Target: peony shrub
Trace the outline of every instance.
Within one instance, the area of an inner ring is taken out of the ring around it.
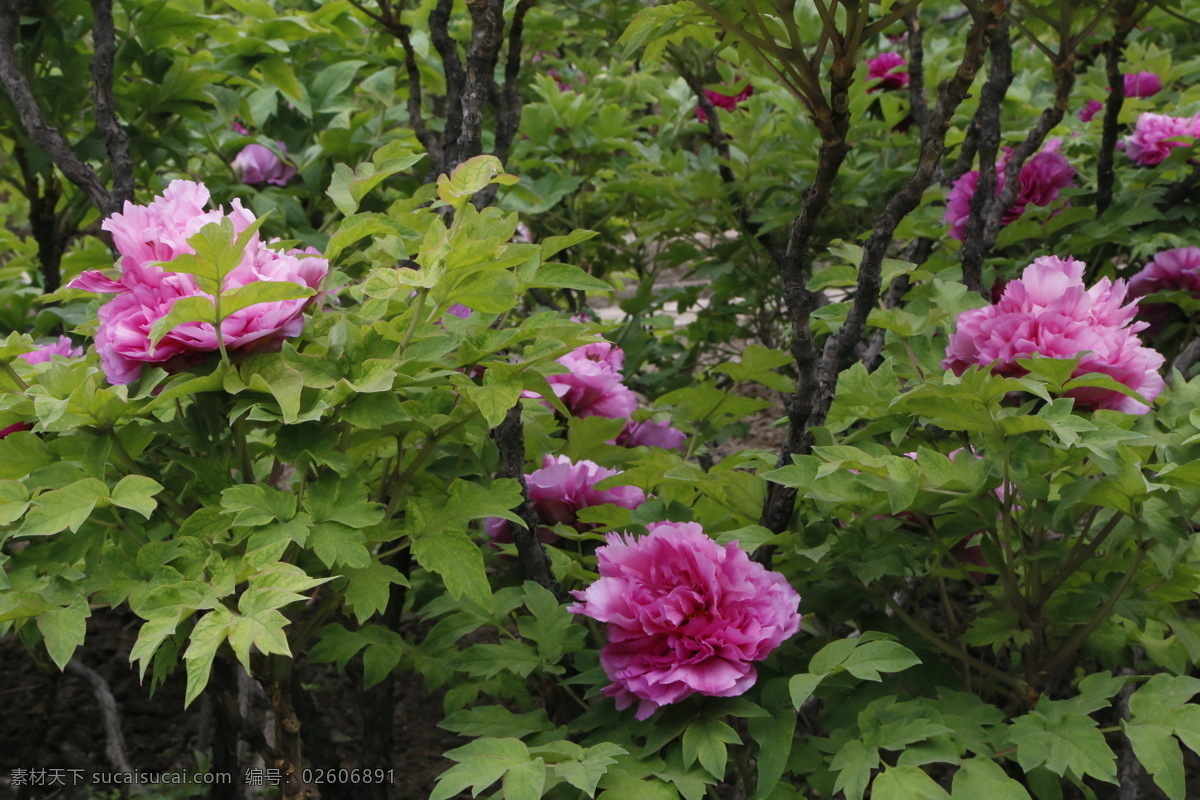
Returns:
[[[1016,198],[1001,216],[1001,225],[1008,225],[1020,218],[1029,204],[1045,208],[1058,199],[1061,190],[1073,184],[1076,170],[1059,151],[1062,144],[1062,139],[1050,139],[1041,150],[1029,158],[1018,173],[1019,188]],[[950,224],[949,236],[960,241],[963,237],[970,214],[970,203],[978,186],[979,174],[976,169],[967,172],[954,183],[947,197],[944,221]],[[996,194],[1000,194],[1005,184],[1005,167],[1011,154],[1011,148],[1005,148],[995,167],[997,175]]]

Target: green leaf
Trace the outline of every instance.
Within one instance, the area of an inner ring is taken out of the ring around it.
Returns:
[[[747,723],[751,738],[758,744],[757,768],[758,772],[757,793],[758,797],[768,797],[782,778],[793,748],[797,716],[785,708],[775,711],[773,716],[761,717],[751,717]]]
[[[410,585],[403,574],[393,567],[372,560],[367,567],[359,569],[346,568],[341,570],[348,582],[345,591],[345,604],[355,616],[361,626],[374,614],[383,612],[389,603],[392,584],[404,586]]]
[[[479,547],[461,530],[428,530],[413,537],[412,550],[413,556],[422,567],[438,574],[452,596],[457,599],[468,598],[478,605],[485,608],[490,605],[491,593]]]
[[[990,759],[982,757],[976,757],[963,762],[953,779],[952,792],[954,800],[976,800],[983,797],[989,800],[1031,800],[1029,793],[1020,783],[1008,776],[1000,766]]]
[[[1017,761],[1026,772],[1041,765],[1059,775],[1065,775],[1068,770],[1080,777],[1088,775],[1109,783],[1116,783],[1116,771],[1115,756],[1097,727],[1096,722],[1089,717],[1075,714],[1049,717],[1035,711],[1013,721],[1009,729],[1008,738],[1011,744],[1017,747]]]
[[[517,402],[523,389],[523,380],[520,373],[511,371],[502,372],[494,367],[485,371],[483,378],[483,384],[478,386],[472,385],[464,387],[465,396],[478,408],[488,424],[489,428],[494,428],[502,422],[509,411]]]
[[[864,644],[852,651],[842,662],[842,666],[853,675],[863,680],[881,681],[880,672],[898,672],[921,662],[912,652],[897,642],[885,641],[872,641]]]
[[[522,713],[515,713],[500,705],[485,705],[457,711],[445,718],[438,726],[462,736],[474,738],[489,737],[513,737],[520,738],[535,733],[553,730],[554,726],[543,709]]]
[[[42,634],[48,654],[61,671],[65,668],[76,648],[84,644],[86,631],[86,620],[91,614],[85,599],[80,598],[69,606],[47,610],[37,617],[37,625]]]
[[[487,738],[477,740],[465,746],[448,751],[445,756],[459,763],[442,774],[429,800],[448,800],[470,786],[473,797],[500,779],[509,769],[531,762],[527,745],[515,738]]]
[[[565,249],[599,235],[597,231],[577,229],[566,235],[545,237],[540,243],[543,259],[548,259]]]
[[[108,496],[108,487],[102,482],[93,478],[86,478],[72,483],[62,488],[43,493],[34,499],[32,508],[25,517],[25,522],[17,534],[23,536],[37,536],[53,534],[66,529],[76,531],[87,520],[99,499]]]
[[[792,677],[789,681],[789,690],[794,707],[798,710],[809,699],[827,673],[800,673]]]
[[[157,505],[154,495],[164,490],[163,486],[149,477],[138,475],[127,475],[120,480],[111,492],[110,501],[114,505],[135,511],[148,520]]]
[[[517,182],[517,177],[502,173],[503,166],[499,159],[490,155],[480,155],[472,158],[456,167],[450,176],[440,175],[437,182],[438,197],[446,203],[458,209],[466,205],[470,197],[492,183],[510,185]]]
[[[502,781],[503,796],[505,800],[540,800],[545,786],[546,774],[546,767],[544,761],[539,758],[529,762],[512,767],[505,774]]]
[[[471,273],[454,292],[449,295],[448,300],[460,303],[475,311],[486,313],[503,313],[511,309],[516,305],[520,282],[514,274],[506,270],[491,270],[491,271]]]
[[[608,742],[603,742],[592,747],[584,749],[576,760],[565,761],[554,764],[553,769],[556,774],[571,785],[583,791],[590,797],[594,796],[598,783],[606,774],[610,765],[617,763],[615,756],[628,754],[624,748]]]
[[[209,679],[213,660],[219,647],[226,639],[229,624],[233,615],[225,606],[218,606],[198,620],[192,632],[189,644],[184,656],[186,664],[187,680],[184,707],[188,707],[205,688]]]
[[[872,800],[951,800],[950,795],[921,769],[915,766],[906,765],[890,767],[877,777],[873,783],[871,796]]]
[[[22,517],[29,505],[29,492],[25,485],[18,480],[0,480],[0,525],[9,525]]]
[[[337,523],[328,522],[316,525],[311,529],[306,546],[314,552],[329,567],[333,569],[343,565],[352,569],[366,569],[371,563],[371,557],[366,545],[366,537],[362,531]]]
[[[844,790],[847,800],[862,800],[873,770],[879,767],[880,761],[877,748],[869,748],[857,739],[845,743],[830,762],[830,769],[839,773],[834,786],[834,793]]]
[[[550,262],[542,265],[528,285],[537,287],[574,289],[582,291],[595,291],[610,292],[615,289],[612,285],[591,275],[578,267],[558,262]]]
[[[698,760],[702,767],[718,781],[724,778],[728,756],[726,744],[741,745],[741,739],[729,725],[717,719],[703,719],[689,725],[685,731],[682,740],[684,766],[689,767]]]
[[[200,295],[179,298],[173,303],[169,312],[155,321],[150,330],[151,355],[159,342],[171,331],[179,325],[190,322],[198,322],[214,324],[216,316],[215,305],[209,297]]]
[[[316,292],[312,288],[289,281],[255,281],[221,294],[221,313],[223,318],[243,309],[261,303],[300,299],[314,296]]]
[[[1124,730],[1137,758],[1170,800],[1186,800],[1186,787],[1183,754],[1178,742],[1174,737],[1172,728],[1166,726],[1133,724],[1125,723]]]

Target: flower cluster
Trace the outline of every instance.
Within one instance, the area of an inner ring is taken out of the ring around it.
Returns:
[[[168,272],[157,264],[167,264],[178,256],[195,252],[186,240],[206,225],[228,218],[239,233],[254,223],[254,216],[235,199],[228,214],[221,209],[205,210],[210,194],[203,184],[178,179],[146,207],[127,202],[122,213],[111,215],[101,226],[111,233],[120,255],[120,274],[115,281],[98,271],[85,271],[68,286],[117,296],[100,309],[95,343],[106,376],[112,384],[127,384],[139,377],[142,365],[188,362],[219,348],[216,332],[212,323],[190,322],[175,327],[156,345],[151,347],[150,332],[155,322],[168,314],[176,301],[185,297],[204,296],[192,274]],[[289,281],[318,291],[328,271],[328,262],[312,249],[281,252],[270,248],[255,235],[246,247],[241,263],[225,276],[222,290],[233,290],[258,281]],[[277,347],[284,338],[298,336],[303,327],[302,313],[313,298],[258,303],[234,312],[221,322],[222,341],[227,350],[245,350]]]
[[[584,532],[592,527],[579,521],[578,512],[585,508],[608,504],[630,509],[635,508],[646,501],[643,490],[632,486],[619,486],[603,490],[597,489],[596,485],[608,478],[620,475],[621,471],[604,468],[588,459],[573,463],[568,457],[545,455],[541,468],[525,475],[530,500],[539,521],[546,525],[563,524]],[[488,518],[484,524],[484,530],[495,543],[507,543],[513,541],[508,521],[498,518]],[[539,538],[548,543],[560,538],[547,526],[539,531]]]
[[[866,90],[868,94],[880,91],[897,90],[907,87],[910,79],[906,69],[907,63],[906,59],[898,53],[886,52],[868,60],[868,81],[877,81]]]
[[[621,373],[624,361],[624,353],[620,348],[607,342],[596,342],[579,348],[558,359],[558,363],[568,369],[566,373],[547,376],[552,389],[573,416],[582,417],[597,416],[614,419],[629,418],[638,407],[637,396],[624,384]],[[614,443],[629,447],[644,445],[675,449],[682,448],[686,435],[665,421],[635,423],[631,419]]]
[[[1168,115],[1151,113],[1144,113],[1139,116],[1133,133],[1117,145],[1136,163],[1143,166],[1154,166],[1165,160],[1173,148],[1191,146],[1200,135],[1200,114],[1189,117],[1173,117]]]
[[[612,683],[603,690],[623,710],[638,701],[637,719],[645,719],[662,705],[675,703],[693,694],[727,697],[744,693],[757,678],[753,663],[762,659],[799,630],[798,595],[783,576],[751,561],[735,542],[722,547],[706,535],[699,524],[662,522],[649,525],[650,535],[639,539],[612,533],[597,553],[600,579],[584,590],[573,593],[578,601],[568,610],[607,623],[608,643],[601,651],[601,665]]]
[[[1112,284],[1106,277],[1087,290],[1082,279],[1085,265],[1077,260],[1046,256],[1037,259],[1025,269],[1021,279],[1008,282],[998,303],[961,313],[941,366],[961,375],[970,365],[991,366],[993,372],[1017,377],[1025,372],[1016,360],[1037,355],[1053,358],[1081,358],[1073,377],[1095,372],[1106,374],[1151,401],[1165,388],[1158,371],[1165,359],[1157,351],[1143,346],[1137,334],[1147,326],[1144,322],[1130,324],[1137,311],[1136,301],[1123,305],[1127,292],[1123,280]],[[1069,392],[1078,404],[1139,414],[1148,412],[1149,407],[1119,392],[1089,386]]]
[[[1018,176],[1018,195],[1001,217],[1001,225],[1007,225],[1017,220],[1029,204],[1045,208],[1057,199],[1060,191],[1073,183],[1076,171],[1059,151],[1062,141],[1056,138],[1048,141],[1043,149],[1029,158],[1022,166]],[[979,171],[973,170],[966,173],[955,182],[948,195],[944,221],[951,224],[950,237],[962,240],[970,213],[970,203],[978,187]],[[1005,184],[1005,169],[1012,150],[1005,147],[1002,156],[998,159],[995,167],[997,175],[996,194],[1000,194]]]

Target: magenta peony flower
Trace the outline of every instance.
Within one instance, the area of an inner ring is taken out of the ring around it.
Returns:
[[[295,166],[283,160],[266,146],[256,143],[251,143],[241,150],[230,165],[245,184],[256,184],[269,183],[284,187],[297,171]],[[281,152],[286,152],[286,145],[282,142],[276,142]]]
[[[747,86],[735,95],[731,95],[709,89],[705,89],[705,94],[714,107],[732,111],[740,104],[753,95],[753,87],[747,83]],[[707,120],[707,115],[702,108],[697,107],[696,116],[702,122]]]
[[[1123,75],[1124,93],[1125,97],[1132,98],[1146,98],[1157,94],[1163,87],[1162,79],[1155,73],[1150,71],[1144,71],[1132,74]]]
[[[665,449],[682,450],[687,439],[687,434],[671,426],[669,421],[665,420],[658,422],[645,421],[638,423],[629,420],[622,431],[612,443],[624,447],[650,446]]]
[[[1079,116],[1080,120],[1086,123],[1091,121],[1095,116],[1099,112],[1104,108],[1104,104],[1100,100],[1089,99],[1085,107],[1079,111]]]
[[[1165,387],[1159,371],[1165,358],[1155,350],[1143,346],[1136,334],[1147,326],[1144,322],[1130,324],[1137,310],[1136,301],[1123,305],[1127,290],[1122,279],[1113,284],[1106,277],[1090,289],[1083,288],[1084,263],[1047,256],[1036,259],[1025,269],[1021,278],[1008,283],[998,304],[961,313],[941,366],[961,375],[971,364],[989,366],[997,374],[1017,376],[1025,373],[1016,360],[1037,354],[1053,358],[1081,358],[1074,377],[1093,372],[1106,374],[1152,401]],[[1085,387],[1068,393],[1081,405],[1139,414],[1146,413],[1150,407],[1115,391]]]
[[[650,534],[641,539],[610,532],[607,545],[597,549],[599,579],[585,590],[573,592],[577,600],[568,610],[606,623],[609,642],[601,651],[601,664],[612,683],[603,690],[623,710],[638,700],[637,719],[645,719],[661,706],[675,703],[695,693],[725,697],[743,694],[757,679],[753,663],[762,659],[799,630],[798,595],[783,576],[751,561],[735,542],[720,547],[695,523],[658,522],[649,526]]]
[[[568,373],[547,376],[547,380],[572,415],[580,417],[599,416],[610,418],[629,417],[637,407],[637,397],[623,384],[620,372],[623,365],[623,350],[609,343],[599,342],[585,345],[558,359],[558,363],[568,368]]]
[[[1156,292],[1178,290],[1188,291],[1195,297],[1200,298],[1200,247],[1192,246],[1161,251],[1139,272],[1130,279],[1128,289],[1130,297],[1142,297]],[[1147,331],[1152,335],[1160,331],[1178,308],[1168,303],[1140,303],[1139,313],[1149,324]]]
[[[1150,166],[1157,165],[1166,159],[1173,148],[1193,146],[1196,138],[1200,136],[1200,114],[1190,117],[1174,117],[1162,114],[1144,113],[1139,116],[1133,133],[1117,145],[1133,160],[1141,166]]]
[[[906,69],[907,62],[903,56],[894,52],[885,52],[868,60],[868,81],[879,81],[867,89],[867,93],[873,93],[879,91],[895,90],[907,87],[909,83],[909,76]]]
[[[1047,141],[1043,149],[1029,158],[1018,173],[1019,191],[1013,203],[1001,216],[1001,225],[1007,225],[1017,220],[1030,203],[1040,207],[1048,206],[1058,198],[1060,190],[1072,184],[1075,176],[1075,169],[1058,150],[1063,140],[1057,138]],[[948,195],[944,221],[951,224],[950,237],[962,240],[970,213],[970,202],[978,186],[979,174],[976,169],[966,173],[956,181]],[[996,164],[997,179],[996,194],[1000,195],[1005,183],[1004,171],[1011,153],[1011,148],[1006,148]]]
[[[98,271],[83,272],[68,286],[100,293],[114,293],[118,296],[101,308],[95,342],[107,380],[114,384],[125,384],[137,379],[143,364],[188,365],[219,348],[213,324],[193,322],[179,325],[154,346],[150,346],[150,329],[182,297],[204,295],[191,274],[168,272],[154,262],[169,262],[178,255],[194,252],[186,240],[206,224],[219,221],[227,215],[221,209],[203,211],[210,195],[203,184],[177,180],[147,207],[126,202],[124,212],[106,219],[101,227],[111,232],[121,257],[119,279],[113,280]],[[272,250],[255,235],[248,244],[240,264],[224,277],[222,290],[233,290],[258,281],[288,281],[320,291],[329,263],[314,249],[282,251]],[[221,322],[222,338],[228,351],[277,347],[284,338],[297,336],[303,328],[302,312],[317,297],[254,304],[234,312]],[[242,231],[254,221],[253,215],[234,200],[229,216],[236,231]]]
[[[81,358],[84,354],[83,347],[74,347],[70,338],[66,336],[60,336],[56,342],[52,344],[39,346],[34,350],[20,355],[20,358],[31,364],[36,364],[50,361],[54,355],[68,358]]]
[[[573,462],[567,457],[545,455],[541,468],[525,476],[531,502],[540,521],[547,525],[564,524],[582,531],[589,530],[592,526],[579,522],[577,514],[581,509],[610,503],[625,508],[634,509],[646,501],[643,490],[632,486],[618,486],[603,490],[595,489],[597,483],[622,473],[617,470],[608,469],[588,460]],[[485,521],[484,529],[496,543],[505,543],[513,541],[507,520],[490,518]],[[541,539],[548,542],[557,540],[558,536],[548,527],[538,531]]]

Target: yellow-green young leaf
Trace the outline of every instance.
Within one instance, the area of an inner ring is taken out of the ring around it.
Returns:
[[[951,796],[921,769],[914,766],[897,766],[889,768],[876,778],[872,785],[871,800],[951,800]]]
[[[520,374],[514,374],[501,379],[492,376],[493,370],[489,369],[485,372],[483,386],[470,385],[463,388],[468,399],[477,407],[488,423],[489,428],[495,428],[503,421],[507,413],[517,402],[523,387],[523,380]]]
[[[511,185],[519,180],[515,176],[502,173],[503,166],[499,159],[490,155],[481,155],[472,158],[458,166],[449,177],[444,174],[438,177],[437,188],[439,199],[456,208],[462,208],[473,195],[492,183]]]
[[[1019,782],[1009,777],[1000,766],[988,758],[978,757],[966,760],[955,774],[952,784],[952,795],[955,800],[975,800],[980,797],[989,800],[1031,800],[1029,793]]]
[[[313,527],[309,535],[307,546],[331,569],[341,565],[357,569],[366,568],[371,562],[371,556],[366,547],[366,537],[362,531],[338,523],[326,522]]]
[[[300,299],[313,296],[316,292],[312,288],[289,281],[256,281],[233,290],[221,293],[221,317],[225,318],[242,309],[261,303]]]
[[[37,616],[37,625],[43,636],[46,648],[51,658],[60,670],[65,668],[75,649],[84,643],[86,630],[86,620],[91,614],[86,602],[81,598],[69,606],[50,609]]]
[[[111,492],[110,501],[114,505],[135,511],[148,519],[157,505],[154,495],[163,490],[163,486],[149,477],[138,475],[127,475],[118,482]]]
[[[565,249],[574,245],[590,239],[598,235],[597,231],[577,229],[566,235],[545,237],[540,243],[543,259],[548,259]]]
[[[507,270],[493,270],[469,275],[448,297],[450,301],[460,303],[475,311],[486,313],[503,313],[513,308],[517,302],[519,288],[519,282],[516,276]]]
[[[550,262],[542,265],[528,284],[537,287],[574,289],[584,291],[613,291],[613,286],[602,280],[594,277],[579,267],[557,262]]]
[[[227,607],[218,606],[198,620],[192,632],[189,645],[184,655],[187,675],[187,685],[185,695],[185,709],[203,691],[209,679],[213,660],[219,647],[226,639],[232,614]]]
[[[272,609],[260,610],[251,615],[232,614],[228,624],[228,639],[235,655],[249,673],[251,667],[249,655],[252,645],[265,654],[291,655],[284,629],[290,621],[277,610]]]
[[[417,232],[401,224],[385,214],[373,213],[365,213],[355,214],[349,215],[339,223],[337,230],[330,239],[325,249],[325,256],[331,263],[350,245],[364,238],[371,237],[396,236],[418,238]],[[346,188],[347,193],[339,203],[336,197],[334,202],[342,212],[358,207]],[[348,175],[350,170],[340,163],[335,170],[335,184],[337,180],[337,169],[344,169]],[[334,185],[327,192],[333,197]],[[395,269],[389,267],[385,272],[394,273]]]
[[[491,592],[479,547],[461,530],[439,530],[435,528],[414,535],[412,542],[412,555],[422,567],[438,574],[452,596],[458,599],[469,598],[481,607],[486,608],[491,604]]]
[[[168,313],[155,321],[150,330],[151,355],[159,342],[172,330],[182,324],[190,322],[205,322],[213,325],[216,317],[215,307],[211,299],[206,296],[197,295],[177,299]]]
[[[33,501],[33,507],[28,513],[18,535],[25,536],[50,535],[66,529],[76,531],[87,520],[98,500],[108,495],[108,487],[102,482],[93,478],[87,478],[75,482],[63,488],[43,493]]]
[[[219,222],[208,223],[186,241],[195,253],[180,254],[170,261],[158,263],[167,271],[195,275],[200,290],[210,295],[216,295],[223,287],[224,277],[241,263],[248,245],[270,212],[254,221],[239,234],[235,231],[232,219],[224,216]]]

